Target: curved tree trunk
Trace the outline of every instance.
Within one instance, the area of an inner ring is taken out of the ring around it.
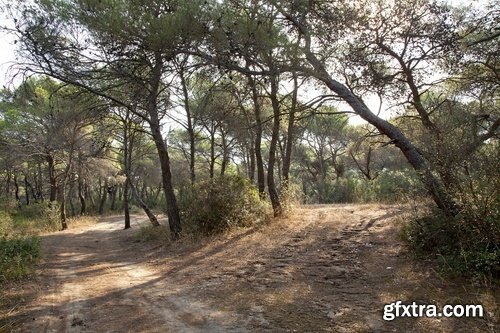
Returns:
[[[149,116],[149,124],[151,128],[152,136],[156,146],[160,161],[162,178],[162,183],[167,206],[167,212],[170,230],[173,239],[178,239],[182,230],[181,221],[176,198],[172,182],[172,176],[170,168],[170,161],[166,144],[161,133],[160,122],[157,101],[159,92],[162,73],[163,60],[161,55],[158,51],[155,55],[155,64],[152,70],[151,86],[149,88],[150,93],[148,98],[147,109]]]
[[[393,144],[400,149],[408,161],[417,172],[429,193],[439,208],[448,215],[453,216],[459,213],[460,208],[455,201],[447,191],[444,185],[426,160],[409,140],[399,129],[388,122],[374,114],[361,99],[351,92],[346,86],[332,78],[321,63],[312,52],[306,52],[307,59],[314,68],[313,75],[319,80],[325,83],[329,89],[339,95],[343,100],[347,102],[356,113],[365,120],[374,126],[383,134],[390,138]]]

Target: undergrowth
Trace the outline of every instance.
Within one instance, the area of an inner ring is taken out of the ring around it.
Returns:
[[[57,206],[50,207],[47,203],[35,203],[19,208],[10,201],[6,200],[0,204],[0,247],[0,282],[17,279],[30,274],[33,270],[33,266],[41,256],[41,241],[38,235],[42,233],[51,232],[61,229],[59,211]],[[84,216],[86,217],[71,218],[68,223],[71,227],[73,225],[92,224],[96,222],[95,218]]]
[[[500,220],[498,214],[491,214],[484,216],[478,216],[472,213],[463,213],[453,217],[447,216],[438,210],[419,218],[414,218],[403,228],[403,237],[412,252],[418,257],[432,258],[436,260],[442,272],[454,276],[465,276],[483,284],[487,284],[500,279]]]
[[[41,257],[41,242],[39,238],[34,236],[30,236],[26,237],[9,239],[4,236],[0,238],[0,277],[2,281],[12,280],[30,274],[33,268],[33,264]]]
[[[270,216],[270,209],[269,204],[259,198],[258,192],[252,184],[246,179],[235,175],[219,177],[204,181],[183,188],[179,196],[179,206],[186,233],[187,232],[199,233],[207,235],[223,232],[235,227],[244,227],[266,222]]]

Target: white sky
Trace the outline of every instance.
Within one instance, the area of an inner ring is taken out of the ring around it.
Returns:
[[[10,79],[8,73],[8,69],[11,64],[15,61],[15,56],[14,52],[15,48],[13,36],[4,31],[0,30],[0,86],[5,86]],[[0,26],[2,27],[11,26],[11,22],[7,20],[4,14],[0,15]]]

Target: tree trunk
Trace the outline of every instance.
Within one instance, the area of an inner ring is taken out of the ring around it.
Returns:
[[[89,198],[90,200],[91,205],[93,210],[95,210],[96,204],[93,194],[91,193],[91,189],[89,185],[86,182],[83,184],[84,188],[84,198]]]
[[[137,191],[136,187],[134,186],[130,180],[129,179],[129,184],[131,191],[132,189],[132,194],[134,198],[147,215],[150,221],[153,226],[158,226],[160,225],[156,217],[146,204],[142,199]]]
[[[328,87],[332,91],[339,95],[343,100],[347,102],[356,113],[365,120],[377,128],[380,132],[388,137],[402,152],[408,161],[417,172],[438,207],[446,214],[452,216],[458,214],[460,208],[448,192],[440,179],[435,174],[429,164],[416,148],[404,135],[398,128],[371,112],[364,102],[349,90],[346,86],[332,78],[325,69],[321,63],[312,52],[306,51],[307,60],[314,68],[314,74],[317,79],[323,81]]]
[[[10,197],[11,187],[11,173],[9,169],[7,169],[6,174],[7,172],[6,187],[6,196],[9,197]]]
[[[62,183],[60,189],[60,200],[61,202],[60,211],[62,230],[66,230],[68,226],[67,226],[66,203],[66,191],[67,183],[70,173],[72,167],[74,148],[74,140],[73,143],[70,148],[69,155],[66,168],[65,169],[63,175]]]
[[[221,138],[222,144],[222,159],[220,175],[223,176],[224,176],[228,162],[228,153],[227,151],[228,149],[226,145],[227,144],[225,135],[222,130],[221,132],[222,132]]]
[[[163,62],[161,54],[158,52],[155,56],[155,65],[153,69],[151,82],[150,93],[147,106],[152,134],[159,157],[161,167],[162,179],[162,183],[167,206],[167,211],[169,226],[173,239],[179,238],[182,230],[180,217],[175,194],[173,187],[170,166],[170,161],[166,144],[161,133],[160,122],[158,114],[157,103],[158,93],[160,88],[160,84]]]
[[[255,153],[253,145],[253,141],[251,144],[250,142],[249,155],[249,178],[252,183],[254,183],[255,177],[256,164],[255,157]]]
[[[66,205],[66,198],[64,182],[60,188],[61,193],[60,194],[60,215],[62,230],[66,230],[67,228],[67,224]]]
[[[160,131],[159,124],[156,126],[152,126],[153,137],[158,152],[161,165],[162,179],[162,184],[167,205],[167,212],[170,230],[174,239],[179,238],[181,231],[182,231],[180,217],[178,209],[177,202],[172,184],[172,177],[170,169],[170,162],[167,148]]]
[[[215,154],[215,125],[214,127],[212,123],[212,126],[210,134],[210,154],[209,171],[209,175],[211,179],[214,178],[215,170],[215,163],[216,159]]]
[[[19,193],[19,186],[17,178],[17,174],[14,173],[14,178],[13,176],[15,191],[15,197],[16,203],[19,209],[20,207],[21,209],[21,203]]]
[[[110,206],[111,211],[115,211],[116,209],[116,204],[117,186],[119,185],[114,184],[112,188],[111,197],[111,208]]]
[[[49,153],[46,158],[47,159],[49,174],[50,191],[49,200],[51,206],[56,200],[57,192],[57,181],[55,169],[55,164],[54,159]]]
[[[71,216],[76,216],[76,210],[74,204],[73,197],[74,199],[74,183],[73,179],[70,183],[70,187],[68,195],[69,197],[68,199],[71,212]]]
[[[84,189],[85,186],[84,181],[82,178],[81,174],[79,174],[78,181],[78,195],[80,203],[80,215],[85,215],[86,213],[86,201]]]
[[[107,199],[108,189],[107,179],[106,181],[105,179],[104,185],[100,188],[102,188],[102,194],[98,211],[99,215],[103,215],[104,211],[104,207]]]
[[[271,77],[271,92],[270,96],[273,110],[273,124],[272,133],[269,151],[269,155],[267,175],[267,184],[274,215],[276,217],[282,216],[282,209],[279,196],[276,188],[274,176],[274,170],[276,159],[276,153],[278,140],[279,136],[280,122],[280,110],[278,98],[277,94],[278,92],[278,86],[277,77],[273,76],[275,77]]]
[[[282,172],[283,180],[283,185],[284,189],[288,188],[289,182],[289,174],[291,163],[292,147],[293,149],[294,139],[295,115],[297,107],[297,97],[298,91],[297,72],[292,72],[293,80],[293,90],[292,95],[291,106],[289,114],[289,119],[288,123],[286,140],[285,147],[285,152],[283,158]]]
[[[191,183],[194,184],[195,180],[195,133],[191,116],[191,111],[190,107],[188,91],[187,86],[184,75],[184,72],[181,68],[180,75],[181,83],[183,92],[184,104],[185,109],[186,113],[187,122],[187,126],[186,130],[187,130],[189,136],[190,146],[190,158],[189,165],[190,171]]]
[[[129,200],[129,185],[128,176],[127,179],[124,184],[124,195],[123,199],[124,219],[124,229],[129,229],[131,226],[130,219]]]
[[[42,202],[44,201],[43,184],[43,176],[42,169],[40,161],[37,161],[37,175],[38,173],[36,184],[36,188],[37,196],[40,200]]]
[[[131,162],[131,158],[130,158],[132,146],[131,142],[133,136],[129,135],[131,130],[130,121],[130,110],[126,108],[126,114],[125,118],[123,122],[123,158],[124,168],[126,179],[124,186],[124,198],[123,202],[124,216],[124,229],[129,229],[131,226],[130,220],[129,199],[128,191],[129,189]]]
[[[262,125],[260,104],[256,84],[254,79],[249,75],[248,80],[252,90],[252,98],[254,106],[254,113],[256,125],[255,126],[255,142],[254,146],[255,156],[255,160],[257,172],[257,184],[259,193],[261,197],[265,197],[265,180],[264,167],[261,148],[262,132]]]
[[[26,176],[24,176],[25,191],[26,205],[29,205],[30,204],[29,193],[28,189],[29,185],[28,181]]]

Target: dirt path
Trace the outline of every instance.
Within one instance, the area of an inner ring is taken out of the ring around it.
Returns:
[[[40,275],[36,280],[40,289],[37,297],[15,312],[22,323],[17,332],[306,332],[494,332],[498,325],[498,288],[481,288],[458,282],[443,281],[429,266],[417,266],[406,254],[399,239],[399,226],[403,211],[402,207],[371,205],[336,205],[332,206],[312,206],[299,209],[293,217],[256,229],[246,229],[201,241],[176,243],[167,246],[157,242],[138,242],[134,234],[138,224],[145,221],[135,217],[133,230],[123,231],[121,217],[109,218],[89,228],[55,233],[45,237],[45,258]],[[433,304],[460,303],[483,304],[489,313],[481,319],[403,318],[388,322],[382,320],[383,305],[398,300]]]
[[[246,332],[229,313],[221,313],[182,293],[163,276],[149,267],[144,253],[131,246],[127,249],[126,240],[131,238],[131,230],[123,231],[121,218],[110,218],[88,229],[62,232],[48,236],[44,241],[45,262],[39,282],[43,283],[41,297],[25,311],[27,319],[23,326],[19,328],[20,332],[203,332]],[[145,222],[136,218],[135,224]]]

